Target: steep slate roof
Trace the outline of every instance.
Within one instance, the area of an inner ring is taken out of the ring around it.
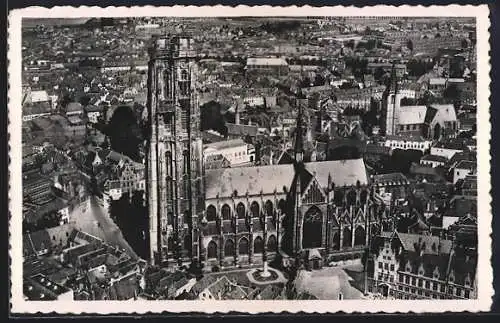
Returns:
[[[217,150],[230,148],[239,147],[247,144],[241,139],[233,139],[231,140],[225,140],[217,142],[210,143],[204,145],[204,149],[210,149]]]
[[[477,256],[474,251],[457,250],[455,254],[452,255],[449,266],[452,270],[454,277],[454,282],[463,286],[468,275],[471,285],[471,287],[476,277],[477,261]]]
[[[261,191],[265,194],[272,194],[276,188],[277,193],[283,193],[283,186],[290,183],[294,175],[293,165],[268,165],[262,166],[244,168],[229,168],[206,171],[206,199],[216,198],[218,194],[221,197],[228,197],[232,195],[235,190],[239,196],[248,193],[250,195],[258,195]]]
[[[66,111],[69,112],[74,112],[81,111],[83,110],[82,105],[78,102],[70,102],[67,106]]]
[[[432,108],[437,109],[439,112],[443,121],[456,121],[457,119],[456,112],[454,106],[451,104],[442,104],[440,105],[432,105]]]
[[[216,198],[218,194],[221,197],[230,197],[236,190],[240,196],[247,193],[250,195],[259,195],[262,190],[262,194],[273,194],[275,189],[278,194],[284,194],[284,185],[289,189],[292,182],[295,176],[295,170],[293,165],[289,164],[283,165],[271,165],[243,168],[229,168],[206,171],[206,198],[211,199]],[[329,174],[337,187],[344,186],[353,186],[359,181],[361,185],[367,184],[368,180],[363,159],[352,159],[350,160],[328,161],[305,163],[305,172],[301,176],[301,181],[306,181],[302,185],[307,185],[311,179],[311,175],[315,177],[322,188],[327,187]]]
[[[443,157],[444,156],[434,155],[426,155],[421,158],[422,161],[430,161],[446,163],[447,162],[447,158]]]
[[[32,104],[23,106],[23,115],[34,115],[50,113],[51,111],[51,107],[49,103],[45,102],[39,102]]]
[[[374,183],[385,184],[390,184],[388,185],[395,184],[409,184],[409,181],[405,175],[401,173],[390,173],[386,174],[382,174],[374,175],[373,177],[373,181]]]
[[[192,293],[197,296],[200,293],[213,283],[217,281],[217,277],[211,275],[209,276],[204,276],[203,278],[196,282],[196,284],[192,287],[191,292]]]
[[[129,300],[135,298],[136,294],[137,286],[137,276],[134,274],[127,277],[124,277],[117,282],[112,285],[109,290],[110,298],[112,300]]]
[[[282,58],[248,58],[246,63],[247,67],[249,65],[270,66],[288,66],[288,63]]]
[[[415,124],[422,124],[425,122],[425,118],[427,111],[427,107],[425,106],[401,106],[398,123],[402,125]]]
[[[33,247],[36,252],[39,252],[45,249],[49,249],[52,245],[50,236],[46,230],[41,230],[28,234],[30,235],[30,239]]]
[[[247,125],[239,125],[231,123],[226,123],[225,125],[228,131],[229,136],[230,135],[243,135],[256,136],[258,131],[258,127],[257,126]]]
[[[465,169],[472,170],[476,168],[477,168],[477,164],[474,162],[470,161],[462,160],[455,166],[455,169]]]
[[[397,236],[398,236],[403,248],[407,251],[416,251],[415,246],[420,244],[421,245],[425,243],[425,254],[438,255],[438,250],[437,246],[440,245],[439,253],[450,254],[452,247],[452,240],[447,240],[441,239],[436,236],[427,235],[411,234],[397,232]],[[436,247],[434,250],[432,247],[434,244]]]
[[[362,158],[358,159],[343,160],[331,161],[326,161],[306,163],[305,166],[306,170],[312,174],[316,173],[316,178],[321,186],[325,189],[328,185],[328,175],[330,174],[333,181],[337,187],[346,186],[355,186],[358,180],[362,186],[368,183],[368,180],[364,162]]]

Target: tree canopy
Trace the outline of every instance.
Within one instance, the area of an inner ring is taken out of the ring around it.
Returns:
[[[135,160],[140,159],[139,146],[143,139],[138,120],[133,110],[128,106],[120,106],[115,110],[107,128],[107,133],[110,138],[111,144],[111,148],[116,151],[124,154]]]

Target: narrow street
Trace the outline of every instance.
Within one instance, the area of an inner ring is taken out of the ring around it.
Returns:
[[[120,230],[110,217],[106,210],[100,205],[95,197],[91,197],[91,208],[82,212],[79,208],[75,210],[71,216],[72,220],[76,222],[76,227],[105,241],[110,245],[117,246],[121,249],[125,250],[132,258],[137,259],[139,258],[135,252],[125,239]]]

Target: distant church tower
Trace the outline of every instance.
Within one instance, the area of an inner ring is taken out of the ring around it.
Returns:
[[[397,135],[397,127],[399,122],[399,118],[401,98],[401,94],[399,93],[398,82],[394,66],[393,67],[391,73],[391,78],[389,84],[386,89],[383,95],[382,104],[382,112],[383,116],[382,125],[383,132],[385,132],[385,135]]]
[[[187,36],[176,36],[171,39],[161,38],[155,40],[150,52],[150,60],[148,68],[148,119],[149,131],[147,159],[147,194],[149,217],[150,259],[152,263],[160,265],[182,264],[199,259],[199,238],[198,219],[201,219],[204,208],[204,195],[202,141],[200,129],[200,115],[196,87],[197,68],[193,46],[193,40]]]

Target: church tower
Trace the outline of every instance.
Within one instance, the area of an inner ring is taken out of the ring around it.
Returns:
[[[385,91],[383,95],[382,104],[382,112],[383,114],[382,123],[383,121],[382,128],[386,135],[397,135],[397,128],[399,120],[399,116],[401,99],[401,95],[399,92],[398,81],[394,65],[393,64],[390,80]]]
[[[177,36],[170,39],[164,38],[157,38],[150,50],[150,60],[148,70],[148,117],[149,135],[147,149],[147,194],[149,217],[150,259],[152,263],[165,266],[199,260],[199,238],[198,219],[201,219],[204,208],[203,157],[200,127],[200,115],[196,87],[197,68],[193,46],[193,40],[188,36]]]

